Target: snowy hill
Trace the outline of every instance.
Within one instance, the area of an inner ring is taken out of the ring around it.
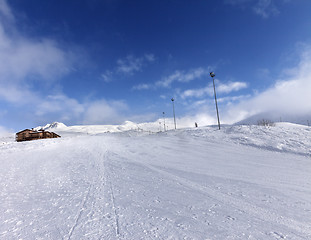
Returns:
[[[311,113],[307,114],[303,114],[297,115],[289,114],[274,112],[264,112],[266,113],[262,113],[254,115],[243,120],[237,123],[236,124],[236,125],[247,124],[257,124],[260,120],[264,119],[269,120],[273,122],[287,122],[304,125],[309,126],[311,126]]]
[[[57,122],[43,126],[39,126],[33,129],[38,130],[43,129],[47,131],[52,131],[62,135],[84,134],[88,134],[95,135],[93,134],[112,133],[118,132],[135,131],[157,132],[163,129],[163,125],[160,129],[158,121],[154,122],[140,123],[139,124],[129,121],[125,121],[122,125],[86,125],[66,126],[65,124]]]
[[[219,141],[234,142],[237,144],[241,144],[278,151],[285,151],[295,153],[311,155],[311,142],[308,140],[310,135],[311,128],[303,125],[281,122],[283,123],[275,123],[275,127],[265,127],[254,125],[245,125],[223,126],[219,134],[213,135],[215,127],[191,128],[179,129],[177,132],[181,134],[197,136],[198,135],[203,138],[208,137],[212,134],[214,139],[217,136]],[[42,129],[55,132],[63,136],[92,135],[107,133],[119,133],[131,131],[135,133],[138,132],[142,132],[150,134],[159,132],[159,127],[157,122],[145,123],[137,124],[130,121],[126,121],[121,125],[87,125],[67,126],[63,123],[55,122],[42,127],[41,126],[34,128],[38,130]]]
[[[45,126],[39,126],[33,129],[37,131],[42,129],[44,130],[51,131],[55,129],[65,129],[68,127],[64,124],[59,122],[54,122],[50,124],[46,124]]]
[[[0,239],[214,239],[294,239],[300,240],[311,239],[310,215],[311,211],[311,174],[311,128],[291,123],[277,123],[275,127],[247,126],[224,126],[220,131],[215,127],[190,128],[164,132],[149,132],[148,124],[140,125],[127,122],[117,126],[67,126],[60,124],[53,124],[45,127],[65,133],[61,138],[18,143],[11,140],[0,145],[0,194],[1,198],[0,211]],[[155,131],[159,126],[154,122]]]

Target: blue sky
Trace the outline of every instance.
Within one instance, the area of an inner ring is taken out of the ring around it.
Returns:
[[[154,121],[161,117],[164,110],[168,119],[172,117],[172,104],[170,100],[174,96],[177,120],[186,123],[215,124],[217,120],[213,95],[212,80],[209,76],[210,71],[214,70],[221,122],[231,123],[261,112],[277,112],[280,116],[287,113],[296,114],[310,113],[311,65],[311,2],[307,0],[223,0],[216,1],[202,0],[193,1],[184,0],[69,0],[65,1],[55,0],[40,1],[36,0],[0,0],[0,125],[2,129],[19,130],[58,121],[68,125],[85,124],[119,124],[126,120],[138,122]]]

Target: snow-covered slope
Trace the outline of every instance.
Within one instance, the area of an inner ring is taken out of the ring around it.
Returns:
[[[65,129],[68,127],[63,123],[58,122],[54,122],[50,124],[46,124],[45,126],[39,126],[33,129],[37,131],[42,129],[45,130],[49,131],[55,129],[60,129],[58,130]]]
[[[298,115],[280,113],[276,112],[266,112],[264,113],[260,113],[249,117],[235,124],[238,124],[236,125],[245,124],[256,124],[263,119],[272,121],[273,122],[280,122],[284,121],[293,123],[298,124],[309,126],[311,125],[311,112]]]
[[[217,239],[311,239],[311,226],[310,222],[311,206],[311,168],[310,149],[311,129],[305,126],[286,123],[278,124],[274,127],[244,126],[224,126],[220,131],[213,127],[209,127],[154,133],[147,131],[137,131],[129,122],[127,128],[106,127],[110,133],[103,134],[106,128],[97,126],[83,128],[83,126],[62,127],[63,137],[58,139],[50,139],[19,143],[10,141],[0,145],[0,239]]]
[[[69,135],[78,134],[89,134],[93,135],[96,134],[114,132],[137,131],[143,130],[143,128],[147,131],[158,131],[158,125],[157,127],[155,123],[145,123],[137,124],[130,121],[125,121],[123,124],[119,125],[86,125],[66,126],[65,124],[57,122],[51,123],[53,124],[48,124],[43,127],[41,126],[35,128],[35,130],[38,130],[43,129],[48,131],[52,131],[61,134]]]
[[[34,130],[38,130],[43,129],[48,131],[52,131],[61,134],[69,135],[78,134],[87,134],[91,135],[103,133],[107,133],[131,131],[142,131],[154,133],[160,131],[164,131],[163,119],[153,122],[139,123],[135,123],[130,121],[126,121],[122,124],[118,125],[83,125],[67,126],[63,123],[55,122],[34,128]],[[174,124],[173,119],[166,119],[165,129],[168,130],[174,129]],[[179,127],[184,127],[183,125]]]
[[[213,135],[215,128],[211,127],[201,128],[201,130],[191,129],[182,131],[182,134],[196,136],[202,138],[211,138],[224,143],[234,143],[240,145],[245,145],[277,152],[285,152],[298,154],[311,157],[311,127],[290,123],[275,123],[276,126],[266,127],[255,125],[244,125],[226,126],[218,133]]]

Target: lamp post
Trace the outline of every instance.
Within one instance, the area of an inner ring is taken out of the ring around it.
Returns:
[[[164,124],[164,133],[166,131],[165,118],[165,112],[163,112],[163,116]]]
[[[174,102],[174,98],[171,98],[171,100],[173,104],[173,111],[174,119],[175,131],[176,129],[176,122],[175,115]]]
[[[214,79],[215,75],[214,72],[210,72],[210,76],[212,77],[213,81],[214,92],[215,100],[216,108],[218,123],[219,131],[220,129],[220,124],[219,115],[217,101],[215,86]]]

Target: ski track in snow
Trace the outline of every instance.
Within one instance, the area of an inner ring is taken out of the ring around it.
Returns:
[[[90,192],[91,185],[88,189],[87,193],[84,198],[82,202],[81,203],[81,208],[79,210],[76,218],[74,224],[70,230],[68,238],[68,240],[70,240],[73,232],[76,227],[77,227],[79,219],[80,219],[81,215],[82,214],[85,207],[86,202],[88,199]]]
[[[310,132],[308,128],[294,129],[281,126],[275,134],[266,128],[244,126],[235,128],[229,127],[220,132],[213,129],[183,130],[151,135],[135,132],[86,136],[72,135],[62,138],[20,143],[8,142],[0,146],[0,159],[2,167],[0,171],[0,239],[169,239],[296,239],[311,239],[311,191]]]
[[[114,211],[115,225],[115,229],[116,237],[119,237],[120,233],[119,218],[118,212],[117,211],[115,197],[114,193],[113,186],[111,179],[109,176],[109,174],[106,175],[108,175],[107,179],[109,183],[110,191],[110,197],[112,205],[113,213]],[[105,160],[107,160],[106,158]]]
[[[269,222],[272,224],[276,223],[281,224],[289,228],[293,228],[293,230],[297,230],[305,234],[311,232],[311,226],[308,224],[301,223],[292,219],[287,218],[283,216],[278,215],[278,214],[265,209],[246,202],[238,198],[231,197],[230,195],[221,193],[207,186],[203,186],[196,183],[187,179],[168,172],[164,170],[158,168],[151,165],[144,165],[144,166],[165,176],[166,177],[170,178],[179,184],[189,188],[190,189],[195,189],[202,192],[210,197],[212,197],[218,201],[236,208],[237,209],[253,215],[256,217]]]

